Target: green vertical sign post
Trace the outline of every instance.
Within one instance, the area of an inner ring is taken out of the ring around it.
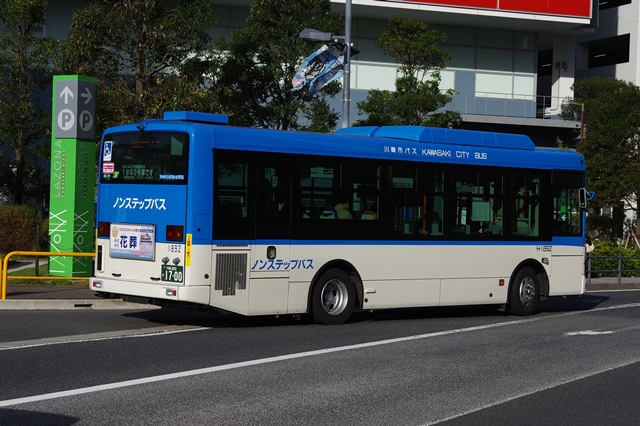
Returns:
[[[95,129],[95,101],[97,79],[89,77],[76,75],[53,76],[52,132],[49,229],[50,252],[59,252],[89,253],[94,251],[95,182],[96,154]],[[92,262],[90,257],[51,256],[49,263],[49,273],[58,276],[90,276],[92,272]]]

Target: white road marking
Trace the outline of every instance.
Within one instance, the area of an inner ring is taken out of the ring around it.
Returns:
[[[592,336],[601,335],[612,334],[615,332],[613,331],[605,331],[587,330],[583,331],[568,332],[564,334],[567,336],[582,336],[580,335]]]
[[[76,343],[133,338],[153,337],[186,332],[207,330],[209,328],[194,326],[163,326],[159,327],[147,328],[114,332],[109,332],[88,334],[77,336],[65,336],[16,342],[0,343],[0,351],[30,348],[63,344]]]
[[[350,345],[303,352],[228,364],[143,378],[70,390],[0,401],[0,407],[4,407],[85,394],[96,392],[175,379],[265,364],[288,360],[359,349],[423,339],[502,327],[555,318],[562,316],[569,316],[600,311],[633,307],[640,307],[640,303],[634,303],[609,307],[592,309],[588,311],[579,311],[550,316],[529,318],[505,322],[423,334]],[[559,383],[548,387],[539,389],[533,392],[516,396],[445,419],[438,420],[437,423],[471,413],[549,388],[563,384]],[[572,380],[574,381],[637,362],[633,361],[626,364],[588,374]],[[201,329],[191,329],[183,331],[193,331]]]

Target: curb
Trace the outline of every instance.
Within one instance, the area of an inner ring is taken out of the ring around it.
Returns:
[[[636,290],[640,289],[640,283],[622,283],[620,284],[616,283],[602,283],[598,284],[591,284],[586,286],[586,292],[593,291],[616,290]]]
[[[105,309],[115,310],[120,309],[125,310],[143,310],[160,309],[161,307],[155,305],[131,303],[120,300],[96,300],[88,299],[84,300],[80,299],[72,300],[44,300],[23,299],[19,300],[0,300],[0,310],[107,310]]]

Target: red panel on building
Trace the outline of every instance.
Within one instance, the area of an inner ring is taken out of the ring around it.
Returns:
[[[590,18],[592,9],[591,4],[591,0],[574,0],[570,1],[564,0],[529,0],[525,1],[519,0],[500,0],[499,9],[507,11],[527,12],[556,15],[563,15]]]
[[[498,9],[498,0],[409,0],[409,2],[424,3],[432,4],[436,5],[453,6],[459,6],[473,8],[477,8]]]
[[[486,0],[406,0],[409,2],[448,6],[455,6],[471,8],[491,9],[503,11],[544,14],[587,18],[591,18],[592,6],[592,0]]]

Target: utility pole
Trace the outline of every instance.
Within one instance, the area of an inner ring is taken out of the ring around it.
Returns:
[[[342,117],[342,128],[347,128],[350,124],[350,78],[351,70],[350,72],[351,38],[351,10],[352,0],[346,0],[345,7],[345,44],[344,69],[343,92]]]

